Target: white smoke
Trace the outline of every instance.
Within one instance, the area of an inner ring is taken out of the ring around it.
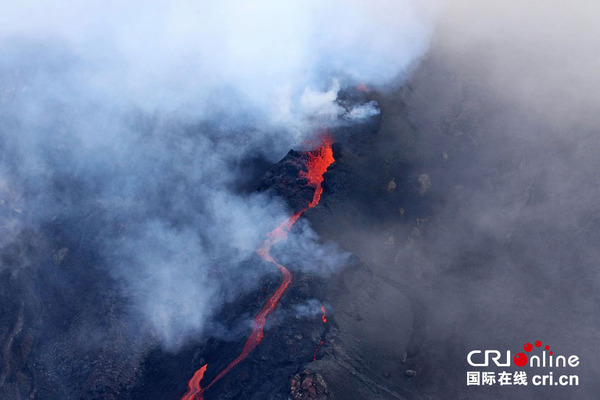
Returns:
[[[405,74],[408,67],[426,51],[432,13],[416,1],[287,1],[260,0],[247,3],[230,0],[217,2],[159,1],[108,2],[94,0],[62,2],[23,1],[4,4],[0,16],[0,38],[7,40],[30,40],[42,45],[42,51],[58,43],[74,56],[88,95],[121,106],[136,106],[148,111],[176,111],[192,118],[210,117],[216,109],[231,106],[231,97],[251,111],[259,113],[264,123],[296,126],[306,110],[298,106],[308,92],[324,91],[328,102],[335,100],[334,91],[327,92],[334,77],[353,83],[367,82],[371,85],[383,85]]]
[[[250,152],[269,152],[272,162],[283,156],[288,149],[323,126],[334,124],[344,112],[348,119],[365,119],[379,111],[373,102],[345,111],[335,102],[340,88],[365,82],[374,88],[400,83],[411,67],[426,51],[436,4],[409,0],[345,1],[151,1],[21,1],[0,4],[0,117],[5,123],[2,131],[0,180],[24,195],[24,223],[37,226],[51,220],[87,218],[78,228],[99,244],[98,252],[131,301],[132,307],[167,346],[175,346],[190,336],[202,332],[209,317],[244,288],[251,288],[262,272],[241,270],[239,264],[251,257],[262,236],[287,214],[284,206],[263,196],[248,197],[236,193],[233,189],[240,160]],[[327,257],[331,249],[319,251],[316,237],[307,226],[305,243],[331,272],[338,264]]]

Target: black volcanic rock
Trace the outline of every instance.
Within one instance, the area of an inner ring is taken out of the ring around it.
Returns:
[[[306,163],[308,159],[308,152],[299,152],[291,149],[284,158],[270,168],[259,180],[256,186],[256,190],[260,192],[271,191],[276,195],[282,197],[292,209],[294,213],[304,210],[312,200],[315,190],[315,188],[307,184],[307,179],[303,178],[301,172],[307,172]]]

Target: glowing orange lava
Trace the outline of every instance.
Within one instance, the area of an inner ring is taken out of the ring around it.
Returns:
[[[307,172],[301,171],[300,176],[307,179],[309,185],[316,188],[311,202],[304,209],[288,218],[267,235],[266,239],[257,250],[257,254],[263,259],[275,265],[283,275],[283,281],[273,294],[269,298],[263,307],[255,317],[253,321],[253,329],[251,334],[248,338],[241,353],[226,367],[203,389],[200,385],[208,365],[206,364],[197,370],[188,384],[189,390],[180,400],[203,400],[203,392],[211,387],[251,353],[261,341],[264,335],[264,328],[267,316],[273,311],[292,280],[293,275],[285,266],[279,263],[271,256],[270,251],[272,246],[285,239],[294,224],[306,210],[315,206],[319,203],[323,189],[322,187],[323,175],[327,169],[334,161],[331,139],[325,137],[318,148],[308,153],[308,158],[306,164]],[[323,321],[326,322],[324,310],[322,306],[323,316]]]
[[[309,185],[316,187],[316,190],[312,201],[309,205],[308,208],[314,207],[319,203],[323,189],[322,187],[322,183],[324,179],[323,176],[327,169],[334,161],[331,138],[323,138],[323,144],[316,150],[309,153],[309,157],[306,164],[307,172],[301,171],[300,175],[308,180]]]
[[[321,318],[323,323],[326,323],[327,321],[326,315],[326,311],[324,305],[321,306],[321,311],[322,315]]]

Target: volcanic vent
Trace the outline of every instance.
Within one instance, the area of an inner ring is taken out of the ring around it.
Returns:
[[[253,319],[253,326],[251,334],[247,339],[240,354],[215,376],[209,383],[202,387],[202,382],[209,366],[205,364],[198,369],[188,383],[188,390],[181,400],[202,400],[205,392],[226,375],[237,365],[245,360],[248,355],[260,344],[264,336],[264,329],[267,318],[274,310],[292,281],[293,275],[287,267],[276,260],[270,253],[271,247],[285,239],[294,224],[307,209],[318,206],[323,190],[322,184],[324,179],[323,175],[334,161],[332,146],[332,140],[328,137],[323,137],[315,150],[299,152],[292,150],[266,174],[260,185],[259,190],[265,190],[270,189],[285,198],[289,203],[294,213],[269,233],[256,252],[265,261],[270,263],[282,273],[282,281]],[[322,305],[322,321],[326,322],[324,309]]]

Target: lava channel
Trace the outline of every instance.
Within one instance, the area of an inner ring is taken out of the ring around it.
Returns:
[[[180,400],[203,400],[203,393],[210,388],[233,368],[247,357],[257,346],[261,341],[264,335],[264,328],[267,316],[272,312],[287,289],[292,280],[293,275],[285,266],[279,263],[271,256],[270,251],[272,246],[285,239],[294,224],[306,210],[315,206],[319,203],[323,190],[322,186],[323,176],[327,169],[334,161],[331,139],[325,137],[317,149],[309,152],[305,171],[300,171],[300,177],[307,179],[309,185],[316,188],[311,202],[301,211],[289,217],[272,231],[268,233],[266,239],[257,250],[257,254],[264,260],[274,264],[282,274],[283,280],[277,289],[269,298],[263,307],[253,319],[253,329],[244,346],[242,352],[209,383],[206,387],[202,388],[201,383],[207,368],[208,364],[203,365],[193,376],[188,384],[188,391]]]

